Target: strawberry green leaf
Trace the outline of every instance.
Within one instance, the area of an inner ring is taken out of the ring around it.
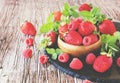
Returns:
[[[54,54],[55,53],[55,49],[53,48],[46,48],[47,53],[50,54]]]
[[[53,22],[54,20],[54,16],[52,12],[48,17],[47,19],[47,23]]]
[[[51,30],[53,30],[53,23],[51,22],[52,23],[47,23],[42,25],[40,28],[40,32],[42,33],[46,33],[50,31]]]
[[[51,58],[54,60],[56,60],[58,56],[57,55],[56,53],[53,53]]]
[[[56,52],[58,55],[62,53],[61,49],[57,48],[56,51]]]

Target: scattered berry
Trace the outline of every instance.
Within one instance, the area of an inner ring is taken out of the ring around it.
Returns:
[[[32,56],[32,50],[28,48],[23,51],[23,56],[26,58],[31,58]]]
[[[83,21],[80,25],[78,29],[79,33],[83,36],[85,36],[89,35],[94,31],[95,27],[95,25],[90,22],[86,21]]]
[[[118,57],[117,60],[117,66],[120,67],[120,57]]]
[[[99,26],[99,31],[104,34],[111,34],[112,35],[115,31],[116,33],[116,29],[114,23],[110,20],[104,20]]]
[[[41,55],[39,58],[40,63],[43,64],[47,63],[48,61],[48,57],[45,55]]]
[[[95,60],[93,65],[93,69],[98,72],[103,73],[107,71],[112,65],[113,61],[112,57],[108,57],[105,55],[102,55],[98,56]]]
[[[27,46],[32,46],[34,41],[33,38],[27,38],[26,41]]]
[[[90,65],[92,65],[94,62],[96,58],[95,54],[93,53],[89,53],[86,57],[86,63]]]
[[[83,80],[83,83],[94,83],[92,81],[85,79],[87,80]]]
[[[58,58],[59,61],[64,63],[68,61],[69,59],[69,54],[65,53],[63,53],[59,55]]]
[[[69,65],[70,68],[75,70],[79,70],[83,68],[83,64],[82,61],[77,58],[73,58],[73,59]]]
[[[89,11],[93,8],[91,6],[85,3],[81,5],[80,4],[79,11],[87,10],[85,11]]]
[[[82,38],[80,34],[78,32],[74,31],[69,31],[67,35],[66,35],[64,39],[66,43],[74,45],[81,45],[82,43]]]
[[[84,46],[88,46],[92,44],[93,44],[99,40],[96,34],[90,34],[92,35],[85,36],[83,39],[83,44]]]
[[[63,14],[59,11],[55,12],[54,13],[54,22],[62,20],[61,19],[61,15]]]
[[[36,32],[36,30],[33,24],[27,21],[21,26],[21,31],[25,34],[26,34],[30,35],[35,36]]]

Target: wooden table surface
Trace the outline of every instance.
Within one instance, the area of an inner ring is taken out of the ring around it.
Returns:
[[[38,31],[40,27],[44,22],[45,24],[45,19],[46,19],[49,13],[54,11],[59,10],[62,8],[64,3],[67,2],[71,5],[75,5],[75,4],[79,5],[82,3],[86,2],[91,3],[96,6],[100,7],[103,13],[108,17],[113,18],[113,20],[120,20],[120,0],[0,0],[0,83],[82,83],[82,80],[80,79],[75,78],[65,74],[57,69],[49,63],[48,63],[45,65],[41,65],[38,60],[39,55],[43,52],[37,50],[37,46],[36,42],[35,45],[30,49],[33,49],[33,55],[31,59],[26,59],[22,56],[22,52],[26,47],[24,40],[28,37],[24,35],[23,35],[20,30],[20,26],[24,23],[25,20],[32,22],[35,26]]]

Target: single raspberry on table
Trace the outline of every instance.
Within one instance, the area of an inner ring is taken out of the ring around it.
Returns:
[[[22,52],[24,53],[22,53],[25,58],[31,58],[32,56],[32,50],[29,48],[26,49]]]

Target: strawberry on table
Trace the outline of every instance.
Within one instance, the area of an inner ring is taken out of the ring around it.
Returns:
[[[84,11],[82,10],[89,11],[93,8],[88,4],[85,3],[81,5],[80,4],[79,11]]]
[[[78,32],[83,36],[85,36],[91,34],[95,29],[95,25],[90,22],[86,21],[83,21],[80,25],[78,29]]]
[[[112,57],[109,57],[105,55],[99,55],[95,60],[93,65],[93,69],[98,72],[103,73],[107,71],[112,65],[113,64],[113,60]]]
[[[64,41],[69,44],[76,45],[81,45],[82,43],[82,37],[78,32],[74,31],[69,31],[67,35],[65,36]]]
[[[99,31],[103,34],[109,34],[114,35],[112,34],[117,31],[116,30],[114,23],[110,20],[104,20],[99,26]]]
[[[73,59],[69,65],[70,68],[76,70],[81,70],[83,68],[83,64],[81,60],[77,58],[73,58]]]
[[[36,30],[34,26],[31,22],[26,21],[21,27],[21,31],[25,34],[33,36],[37,35],[36,34]]]
[[[65,53],[63,53],[59,55],[58,58],[59,61],[64,63],[68,61],[69,59],[69,54]]]

